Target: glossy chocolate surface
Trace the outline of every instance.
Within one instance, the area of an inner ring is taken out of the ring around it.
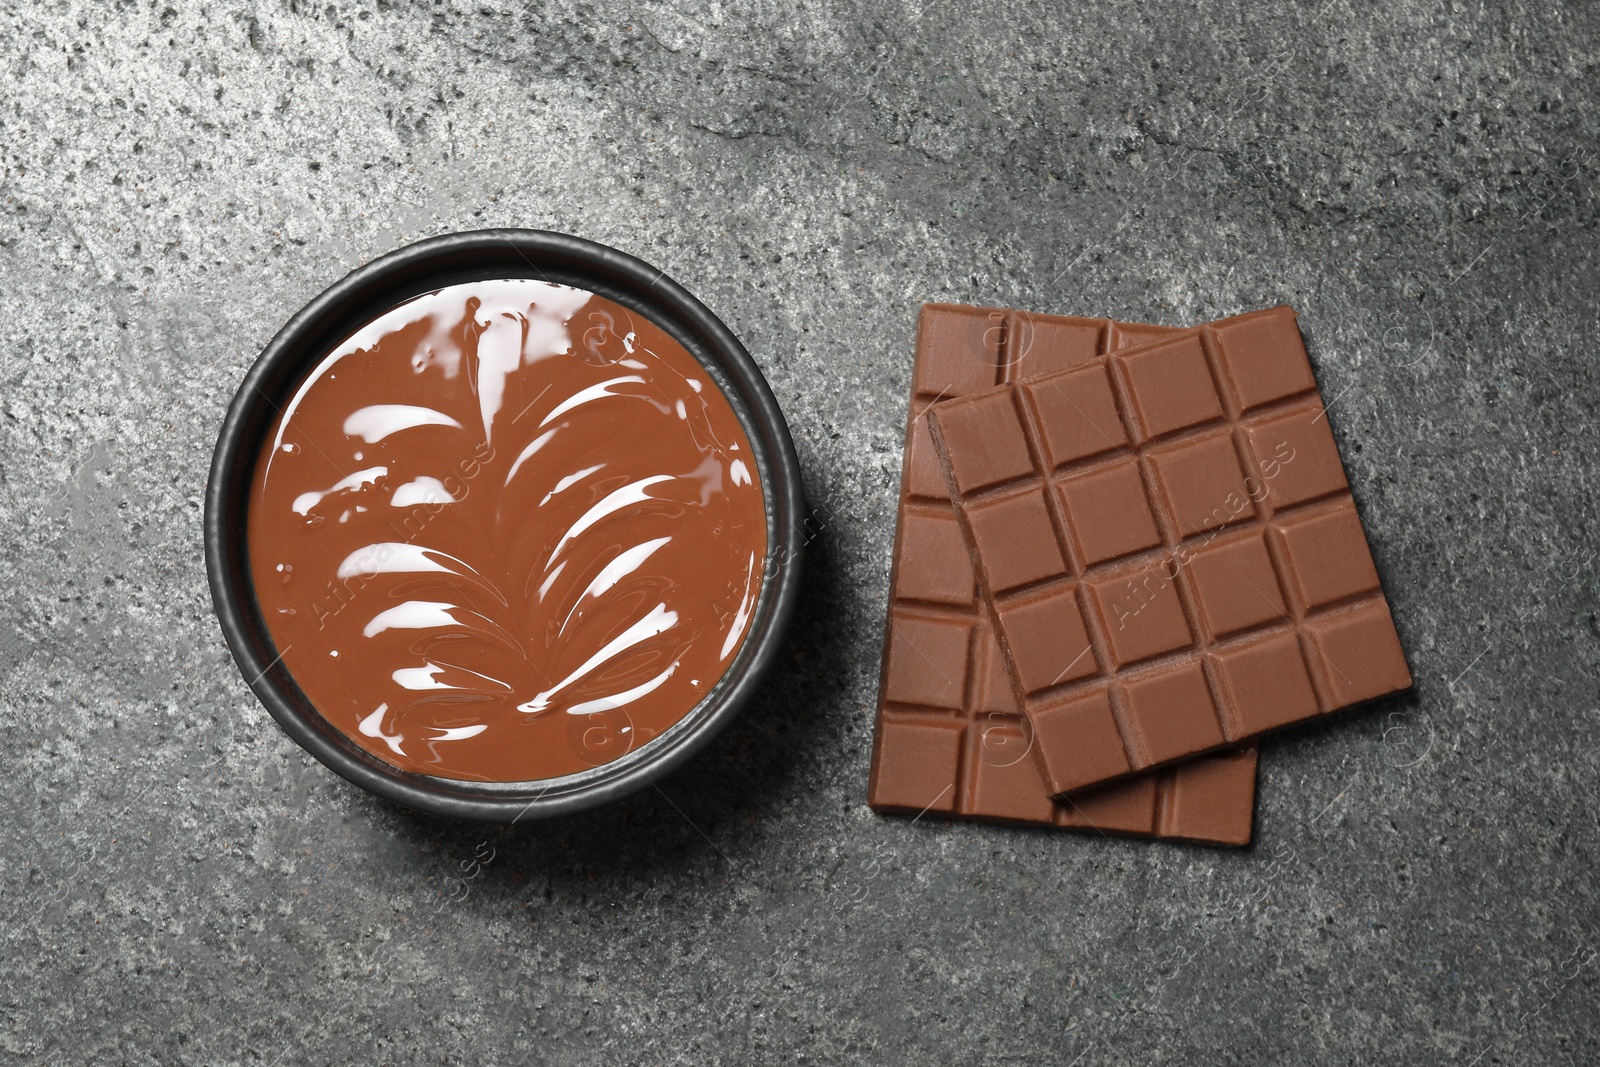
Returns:
[[[259,457],[249,510],[250,563],[260,609],[285,666],[322,715],[356,744],[402,770],[455,779],[527,782],[565,776],[610,762],[671,728],[705,697],[737,653],[759,594],[767,545],[764,501],[748,440],[731,406],[701,364],[666,331],[613,301],[565,286],[510,279],[455,286],[408,301],[363,327],[317,364],[281,412]]]

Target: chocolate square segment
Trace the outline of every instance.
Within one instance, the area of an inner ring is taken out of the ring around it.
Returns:
[[[1260,529],[1250,529],[1237,536],[1222,538],[1195,551],[1183,564],[1181,573],[1190,583],[1200,618],[1214,640],[1245,630],[1285,619],[1287,614],[1277,575]]]
[[[919,322],[918,357],[914,371],[914,392],[954,398],[995,384],[1005,312],[999,309],[944,305],[931,305],[924,308]]]
[[[1126,719],[1144,751],[1143,765],[1162,763],[1222,745],[1225,740],[1211,693],[1199,662],[1195,661],[1132,678],[1119,686]]]
[[[966,560],[956,557],[949,475],[933,438],[929,409],[936,403],[973,394],[1037,373],[1086,366],[1107,383],[1104,355],[1108,348],[1169,333],[1156,327],[1130,329],[1101,319],[1074,319],[992,309],[929,305],[922,310],[908,416],[898,528],[868,801],[878,810],[921,816],[991,820],[1075,830],[1208,840],[1207,825],[1215,827],[1216,843],[1244,844],[1233,829],[1242,822],[1248,832],[1254,793],[1254,778],[1238,778],[1210,796],[1212,815],[1167,834],[1157,814],[1172,812],[1180,792],[1203,790],[1205,762],[1131,778],[1070,801],[1054,801],[1039,767],[1036,735],[1021,709],[996,635],[993,609],[979,598],[977,586],[986,583],[972,563],[965,534],[958,541]],[[1059,506],[1045,480],[1032,477],[1033,456],[1024,449],[1010,453],[1019,483],[978,490],[993,499],[1030,487],[1057,524]],[[1082,655],[1080,670],[1099,670],[1077,614],[1063,623]],[[1122,434],[1114,404],[1104,429]],[[1046,629],[1042,640],[1062,642],[1059,632]],[[1097,461],[1114,453],[1098,448]]]
[[[998,640],[991,622],[986,619],[978,627],[977,642],[977,663],[982,673],[974,703],[974,709],[985,714],[998,713],[1014,716],[1021,715],[1021,710],[1016,703]]]
[[[1149,507],[1147,495],[1135,461],[1127,458],[1056,482],[1066,521],[1080,558],[1087,564],[1099,563],[1159,545],[1160,537]]]
[[[1041,780],[1029,751],[1032,741],[1031,732],[1020,723],[1002,721],[979,724],[973,761],[973,791],[975,804],[991,818],[1031,822],[1048,820],[1051,816],[1053,803]]]
[[[902,551],[917,558],[923,564],[902,576],[901,584],[903,595],[909,598],[964,606],[972,601],[975,589],[971,558],[954,512],[941,511],[908,511],[903,519]]]
[[[1102,321],[1014,312],[1008,320],[1005,356],[1012,380],[1065,370],[1097,359],[1106,328]]]
[[[1221,417],[1223,412],[1213,385],[1199,335],[1191,334],[1128,351],[1114,358],[1121,368],[1128,387],[1129,401],[1144,440]]]
[[[1317,388],[1293,311],[1287,308],[1275,308],[1264,312],[1239,317],[1215,328],[1214,337],[1221,377],[1237,411],[1242,411]]]
[[[1108,832],[1150,834],[1155,828],[1158,808],[1169,800],[1177,780],[1191,777],[1186,767],[1184,775],[1175,775],[1170,772],[1154,772],[1137,776],[1111,787],[1080,792],[1070,799],[1069,825],[1081,825]],[[1239,817],[1241,806],[1231,798],[1239,792],[1236,787],[1230,795],[1218,795],[1218,812],[1228,811],[1226,818],[1230,822]],[[1248,844],[1248,834],[1242,841],[1230,833],[1226,841],[1233,844]],[[1203,836],[1195,839],[1211,843],[1218,839]]]
[[[979,597],[998,620],[1002,656],[1024,714],[1035,724],[1034,751],[1048,787],[1064,795],[1152,767],[1170,765],[1327,711],[1393,693],[1410,680],[1292,311],[1274,308],[1107,352],[1069,371],[1005,384],[928,409],[955,508],[977,565]],[[987,417],[1006,436],[1014,423],[1024,438],[1002,483],[962,474],[959,441],[978,433],[969,423]],[[1124,758],[1090,759],[1075,749],[1065,711],[1090,694],[1109,694]],[[1038,577],[1055,565],[1037,509],[1003,510],[1040,486],[1067,573]],[[1049,565],[1018,567],[1016,550],[990,550],[1010,539],[1027,540]],[[1139,339],[1118,327],[1108,334],[1112,347]],[[1047,708],[1056,728],[1039,728]],[[1024,451],[1033,469],[1019,472]]]
[[[977,744],[971,755],[973,766],[1008,767],[1026,760],[1033,741],[1032,727],[1028,720],[1015,716],[991,716],[980,724],[981,728],[976,734]]]
[[[1119,351],[1152,343],[1164,339],[1176,336],[1183,331],[1170,328],[1139,324],[1115,323],[1113,327],[1113,338],[1109,347],[1109,351]]]
[[[875,783],[874,802],[876,806],[911,811],[950,812],[956,805],[955,784],[965,726],[959,722],[935,724],[886,720],[880,723],[877,740],[879,769]]]
[[[1147,454],[1167,512],[1182,538],[1256,517],[1250,492],[1239,466],[1230,431],[1223,431],[1149,450]]]
[[[1004,483],[1032,473],[1032,463],[1010,391],[982,394],[971,400],[940,407],[935,420],[935,433],[943,435],[944,449],[958,489],[964,493]]]
[[[1105,366],[1098,363],[1074,373],[1051,378],[1025,391],[1036,413],[1047,462],[1053,468],[1089,457],[1123,449],[1128,441]]]
[[[1065,573],[1065,566],[1043,496],[1036,487],[1030,486],[1018,492],[976,503],[967,509],[967,516],[991,590],[1000,592]]]
[[[1318,405],[1300,409],[1247,426],[1244,432],[1263,479],[1267,504],[1276,511],[1348,488],[1343,468],[1324,410]]]
[[[941,462],[931,435],[931,422],[924,414],[913,420],[908,438],[903,489],[910,497],[943,503],[949,501],[949,489]]]
[[[902,612],[891,615],[888,654],[884,687],[886,699],[892,702],[942,708],[960,708],[964,699],[971,627],[965,620]]]
[[[1307,624],[1306,631],[1314,653],[1311,659],[1330,709],[1346,706],[1409,687],[1411,679],[1391,616],[1382,601],[1367,601],[1352,609],[1328,614]]]
[[[1009,647],[1011,661],[1025,692],[1032,693],[1094,674],[1098,669],[1079,608],[1069,588],[1052,587],[1038,595],[1010,601],[996,609],[1000,626]]]
[[[1273,533],[1286,558],[1290,590],[1302,612],[1347,598],[1379,590],[1379,581],[1359,518],[1352,503],[1342,499],[1329,509],[1280,518],[1272,524]]]
[[[1106,692],[1101,689],[1037,709],[1032,717],[1040,752],[1045,756],[1044,768],[1047,780],[1052,783],[1116,777],[1132,770]]]
[[[1190,647],[1194,642],[1178,597],[1173,571],[1165,564],[1151,564],[1126,573],[1088,583],[1112,651],[1113,661],[1119,667],[1168,652]]]
[[[1204,841],[1229,841],[1243,845],[1250,840],[1254,812],[1221,802],[1248,784],[1253,785],[1257,772],[1257,754],[1254,747],[1245,747],[1216,755],[1194,759],[1168,773],[1183,772],[1168,792],[1158,829],[1163,833],[1179,838]]]
[[[1235,725],[1234,736],[1250,736],[1316,715],[1318,705],[1297,639],[1292,632],[1280,632],[1216,650],[1210,656],[1225,693],[1230,699]]]

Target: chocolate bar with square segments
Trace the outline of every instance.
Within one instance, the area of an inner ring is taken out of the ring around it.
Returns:
[[[1042,316],[997,309],[928,305],[920,318],[869,795],[874,809],[1236,845],[1249,842],[1257,762],[1254,747],[1199,759],[1066,801],[1053,801],[1033,759],[1034,730],[1018,709],[996,645],[992,621],[978,599],[976,577],[922,413],[937,400],[970,394],[1019,377],[1090,364],[1107,351],[1138,344],[1172,331],[1093,320]],[[1108,452],[1107,436],[1123,434],[1108,379],[1104,375],[1063,399],[1102,416],[1051,441],[1062,463]],[[1064,564],[1047,556],[1057,542],[1048,512],[1034,501],[1012,510],[999,498],[976,526],[1006,542],[1006,550],[1025,556],[1042,554],[1052,569]],[[972,477],[983,484],[1015,477],[1032,463],[1019,429],[1015,439],[979,439],[984,469]],[[1031,583],[1039,574],[1004,570],[988,577],[999,587]]]
[[[1036,376],[1011,375],[993,387],[933,404],[926,417],[971,558],[974,583],[997,625],[996,636],[1013,695],[1035,730],[1032,752],[1053,794],[1063,795],[1181,761],[1286,725],[1403,690],[1411,680],[1292,309],[1280,307],[1186,330],[1118,351],[1114,345],[1074,367]]]

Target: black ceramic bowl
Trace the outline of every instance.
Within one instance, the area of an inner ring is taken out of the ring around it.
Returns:
[[[251,688],[289,736],[338,774],[373,793],[430,814],[485,821],[514,822],[567,814],[612,801],[678,768],[706,745],[746,704],[777,653],[796,600],[801,571],[803,494],[797,459],[784,417],[755,362],[726,326],[689,293],[654,267],[609,247],[555,232],[506,229],[451,234],[410,245],[361,267],[315,298],[277,334],[250,370],[226,414],[216,447],[206,496],[205,551],[212,598],[227,642]],[[727,396],[754,448],[766,502],[769,547],[762,586],[748,633],[734,661],[703,701],[663,734],[613,762],[567,777],[520,783],[476,783],[401,772],[361,750],[321,717],[282,663],[259,610],[248,562],[246,513],[257,456],[279,408],[314,364],[360,326],[411,297],[460,282],[523,277],[570,285],[610,298],[644,315],[675,336],[705,367]]]

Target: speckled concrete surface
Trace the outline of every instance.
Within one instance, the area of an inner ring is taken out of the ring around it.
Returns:
[[[524,11],[502,2],[225,5],[61,2],[0,7],[0,741],[9,766],[0,854],[0,1056],[13,1062],[232,1063],[1592,1063],[1600,1057],[1599,625],[1598,7],[1582,3],[1144,4],[787,4],[557,2]],[[550,226],[608,242],[654,262],[692,288],[748,342],[790,416],[823,530],[790,655],[752,711],[686,774],[600,814],[514,833],[430,822],[363,795],[300,754],[242,685],[211,616],[200,553],[200,497],[219,416],[254,355],[294,309],[354,265],[419,236],[486,225]],[[1181,324],[1286,300],[1298,307],[1418,682],[1414,693],[1358,718],[1297,731],[1264,745],[1256,847],[1239,853],[872,815],[864,798],[914,314],[922,300],[972,301]]]

